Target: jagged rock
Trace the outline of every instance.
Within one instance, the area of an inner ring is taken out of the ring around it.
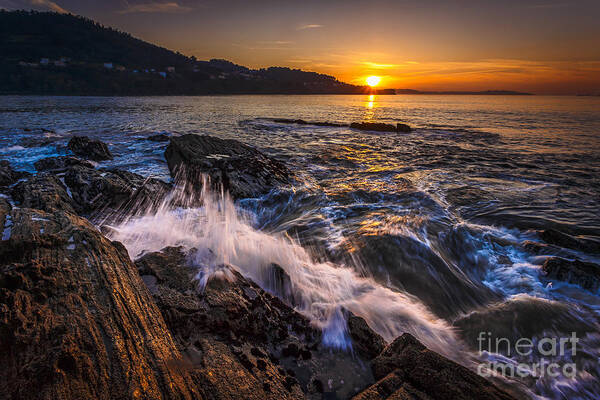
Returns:
[[[86,136],[75,136],[68,142],[68,149],[76,155],[88,159],[96,161],[111,160],[113,157],[105,143],[101,141],[91,139]]]
[[[581,239],[567,234],[554,229],[545,229],[538,232],[539,237],[547,243],[565,248],[587,252],[596,253],[600,253],[600,243],[591,240]]]
[[[366,361],[359,356],[354,357],[349,353],[336,353],[321,347],[321,332],[312,326],[308,320],[278,299],[272,296],[228,266],[223,266],[217,277],[210,278],[204,290],[199,290],[191,278],[198,272],[197,268],[188,266],[182,248],[167,248],[160,252],[146,254],[136,261],[140,273],[152,292],[179,347],[189,358],[194,367],[193,372],[218,399],[232,398],[259,399],[302,398],[306,395],[312,398],[322,398],[315,381],[330,382],[326,391],[339,398],[348,398],[373,381],[370,371],[364,367]]]
[[[551,257],[546,259],[542,267],[542,271],[550,278],[576,284],[587,290],[595,292],[600,288],[600,265],[594,263],[586,262],[577,259],[573,261],[558,257]]]
[[[64,182],[69,189],[76,204],[76,211],[86,215],[115,215],[127,212],[131,215],[143,213],[161,203],[170,188],[169,184],[154,178],[146,178],[130,172],[119,170],[97,170],[83,166],[74,166],[67,169],[64,178]]]
[[[34,165],[37,171],[50,171],[56,173],[64,172],[70,167],[75,166],[79,166],[87,168],[94,168],[94,165],[87,161],[79,159],[74,157],[66,156],[60,156],[58,157],[51,157],[39,160],[34,163]]]
[[[382,337],[371,329],[363,318],[350,314],[347,319],[348,325],[348,331],[353,343],[353,349],[363,356],[366,359],[370,360],[378,356],[382,352],[385,347],[385,342]]]
[[[464,399],[508,400],[514,398],[489,381],[464,367],[428,349],[410,334],[406,333],[393,341],[372,363],[373,373],[378,382],[353,398],[357,400],[378,399],[407,399],[457,400]]]
[[[197,191],[202,185],[202,174],[206,174],[210,178],[210,182],[218,188],[221,184],[234,198],[256,197],[266,193],[278,185],[289,183],[291,173],[284,164],[270,157],[255,149],[235,140],[226,140],[214,137],[189,134],[172,138],[165,152],[165,156],[171,175],[179,182],[187,182]]]
[[[0,380],[0,389],[4,399],[205,399],[201,383],[194,380],[180,354],[164,321],[123,246],[104,237],[88,222],[74,215],[59,211],[50,214],[37,210],[19,208],[11,211],[12,230],[8,239],[0,242]]]
[[[155,142],[166,142],[170,141],[170,136],[165,134],[157,134],[148,137],[147,140]]]
[[[55,176],[48,173],[40,173],[31,177],[25,181],[20,182],[12,188],[11,195],[21,208],[33,208],[46,211],[46,212],[65,211],[75,213],[76,204],[61,180]]]
[[[29,173],[22,171],[18,171],[14,170],[8,161],[4,160],[0,160],[0,187],[4,187],[9,186],[17,182],[17,181],[30,175]]]

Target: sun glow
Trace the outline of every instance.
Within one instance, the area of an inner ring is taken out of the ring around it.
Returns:
[[[381,81],[381,77],[377,76],[370,76],[366,78],[366,82],[369,86],[374,87],[378,85]]]

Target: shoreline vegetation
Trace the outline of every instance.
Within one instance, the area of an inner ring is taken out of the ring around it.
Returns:
[[[495,90],[476,92],[465,92],[453,91],[435,92],[406,89],[380,89],[349,84],[339,81],[333,76],[283,67],[252,69],[224,60],[216,59],[202,61],[143,41],[133,37],[129,34],[105,27],[89,19],[68,14],[28,11],[0,11],[0,77],[0,95],[117,96],[207,95],[250,94],[377,94],[384,95],[407,94],[498,95],[530,95],[522,92]]]
[[[407,332],[387,344],[362,318],[343,309],[353,350],[335,350],[322,343],[323,332],[295,310],[290,278],[280,266],[272,264],[272,291],[291,294],[283,299],[273,296],[226,264],[204,278],[202,291],[197,284],[198,269],[186,263],[199,250],[173,247],[132,256],[120,242],[111,240],[111,223],[155,210],[168,204],[174,207],[194,206],[204,185],[221,186],[236,198],[259,195],[293,180],[294,173],[285,164],[237,141],[189,134],[170,138],[164,154],[175,185],[118,169],[98,169],[89,161],[113,158],[107,144],[85,137],[73,137],[66,148],[68,156],[52,157],[36,162],[37,174],[15,171],[6,160],[0,163],[0,224],[3,228],[0,250],[0,331],[2,335],[0,386],[7,399],[91,398],[264,399],[338,398],[369,399],[465,399],[480,398],[506,400],[522,397],[500,380],[493,382],[427,348]],[[198,180],[199,173],[210,179]]]

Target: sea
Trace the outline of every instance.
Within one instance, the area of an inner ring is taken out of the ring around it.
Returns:
[[[98,163],[98,168],[119,168],[167,181],[171,180],[163,153],[168,143],[148,141],[148,136],[198,134],[238,140],[284,162],[294,174],[293,182],[258,198],[231,200],[226,193],[203,191],[202,205],[192,208],[161,208],[151,214],[129,218],[113,226],[112,239],[123,241],[132,258],[170,245],[198,249],[188,262],[198,269],[199,288],[226,263],[284,300],[322,329],[324,345],[332,351],[353,351],[345,321],[350,312],[360,316],[388,342],[407,331],[431,349],[534,399],[600,399],[600,294],[570,283],[547,278],[541,266],[551,256],[600,264],[599,247],[571,248],[543,241],[541,231],[552,229],[592,244],[600,244],[600,97],[548,96],[384,95],[252,95],[184,97],[66,97],[0,96],[0,157],[19,169],[35,172],[34,162],[42,158],[67,154],[66,144],[73,135],[86,135],[107,142],[115,160]],[[349,128],[278,122],[276,118],[345,124],[362,121],[409,124],[413,129],[410,133],[357,131]],[[285,271],[292,285],[284,294],[273,281],[273,264]],[[563,349],[551,345],[565,338]]]

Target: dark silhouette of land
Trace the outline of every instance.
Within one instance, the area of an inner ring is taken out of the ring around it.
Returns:
[[[283,67],[271,67],[263,69],[252,69],[224,60],[201,61],[138,39],[127,33],[103,26],[87,18],[72,15],[47,12],[0,10],[0,94],[98,95],[183,95],[230,94],[397,94],[393,89],[375,89],[340,82],[333,76]],[[517,94],[512,92],[496,93],[478,94]]]

